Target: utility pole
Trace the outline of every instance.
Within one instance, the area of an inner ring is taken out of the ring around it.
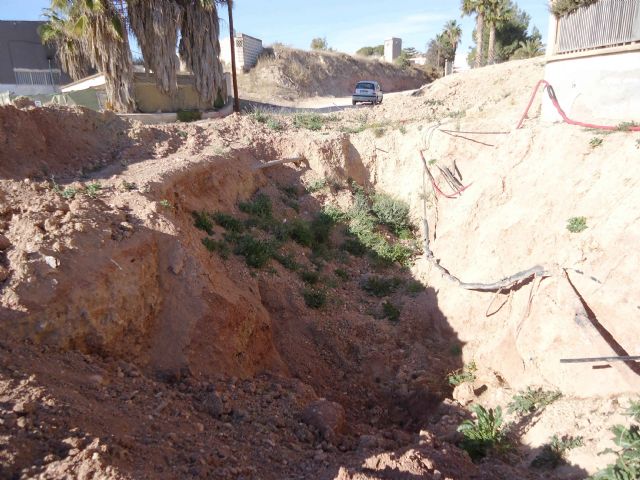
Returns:
[[[237,81],[236,69],[235,48],[235,36],[233,24],[232,6],[233,2],[232,0],[227,0],[229,20],[230,38],[231,64],[234,95],[234,112],[239,113],[240,109]]]

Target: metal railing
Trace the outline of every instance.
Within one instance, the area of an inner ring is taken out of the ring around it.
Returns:
[[[565,53],[618,45],[640,41],[640,0],[599,0],[595,3],[579,8],[575,11],[558,19],[558,28],[556,40],[556,53]]]
[[[44,70],[32,69],[14,68],[14,72],[17,85],[50,85],[52,86],[59,85],[61,80],[61,71],[58,69]]]

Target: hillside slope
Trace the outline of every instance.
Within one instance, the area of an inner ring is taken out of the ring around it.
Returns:
[[[433,77],[422,69],[413,67],[401,68],[394,64],[349,55],[343,53],[308,51],[293,49],[281,46],[274,46],[271,53],[263,54],[255,67],[248,72],[239,75],[239,90],[242,98],[267,101],[282,98],[291,100],[302,97],[321,96],[331,96],[338,97],[350,95],[357,81],[366,79],[379,81],[386,92],[392,92],[418,88],[432,81]]]

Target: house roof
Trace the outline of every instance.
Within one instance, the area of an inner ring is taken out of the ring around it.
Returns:
[[[0,84],[16,84],[14,69],[19,68],[25,69],[46,70],[50,68],[58,68],[55,56],[55,50],[51,47],[43,46],[37,29],[45,22],[39,21],[0,21]],[[61,82],[66,83],[70,79],[65,75]]]

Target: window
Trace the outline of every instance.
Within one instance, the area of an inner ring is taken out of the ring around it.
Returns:
[[[363,82],[356,84],[356,89],[364,89],[375,90],[375,87],[373,83]]]
[[[14,72],[17,85],[59,85],[61,80],[61,71],[58,69],[46,69],[42,70],[32,69],[14,68]]]

